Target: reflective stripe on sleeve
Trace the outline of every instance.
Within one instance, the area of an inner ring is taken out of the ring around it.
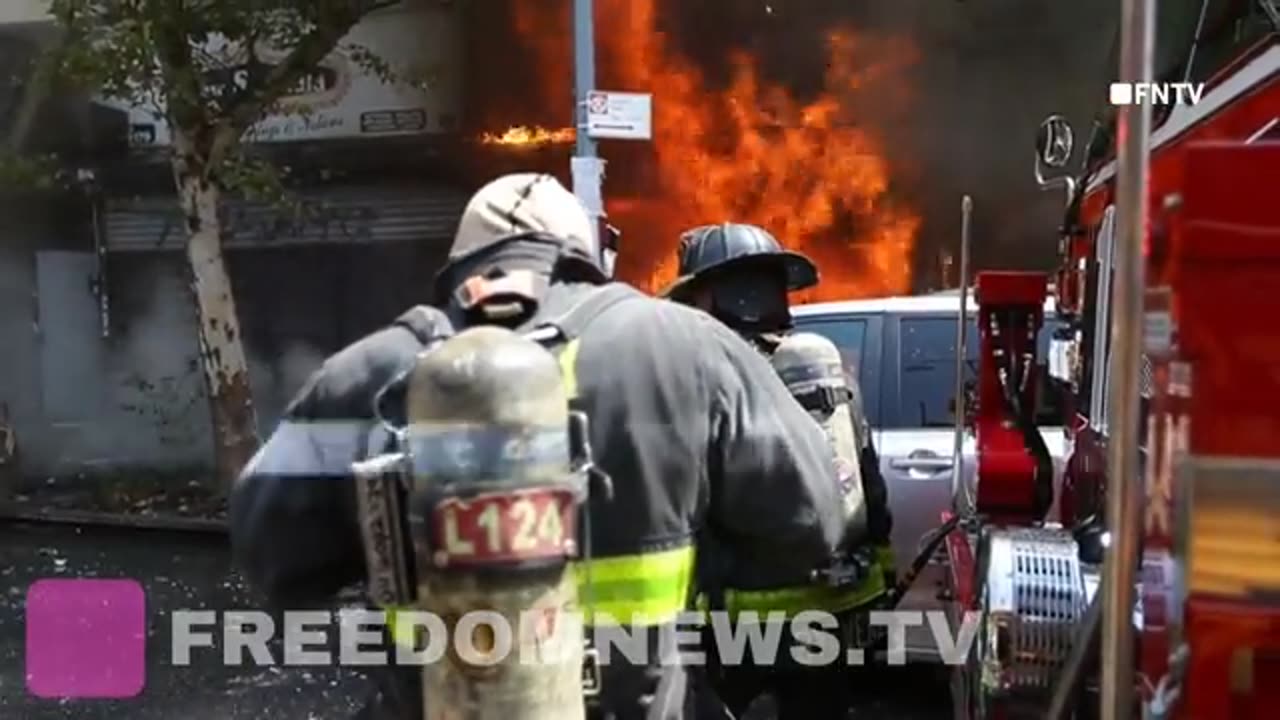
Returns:
[[[412,622],[405,621],[398,613],[402,611],[414,611],[412,607],[388,607],[386,611],[386,623],[390,635],[394,643],[409,650],[415,650],[417,645],[416,629]]]
[[[561,370],[563,383],[567,398],[571,400],[576,399],[578,395],[576,372],[576,365],[580,344],[578,339],[573,339],[560,352],[558,358]]]

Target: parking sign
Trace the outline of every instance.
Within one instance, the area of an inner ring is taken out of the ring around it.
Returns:
[[[602,139],[650,140],[652,135],[651,126],[651,95],[646,93],[625,93],[602,91],[590,91],[587,96],[587,132],[591,138]]]

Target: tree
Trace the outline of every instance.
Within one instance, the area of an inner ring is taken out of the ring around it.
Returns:
[[[226,489],[257,448],[256,419],[234,298],[223,256],[219,210],[225,194],[273,177],[270,168],[246,154],[245,133],[267,114],[282,111],[278,103],[334,50],[355,24],[371,12],[398,4],[397,0],[51,0],[51,10],[64,36],[54,63],[55,76],[120,100],[158,108],[171,133],[170,164],[188,235],[186,250],[197,317],[203,374],[211,411],[218,478]],[[344,47],[359,64],[386,77],[389,71],[368,48]],[[268,52],[279,61],[263,61]]]

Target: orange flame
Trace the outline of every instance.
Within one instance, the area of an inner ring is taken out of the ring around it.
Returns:
[[[656,292],[675,278],[678,235],[691,226],[729,221],[751,223],[771,231],[787,248],[805,253],[819,265],[821,284],[793,298],[801,302],[905,293],[910,290],[911,261],[920,218],[890,194],[890,165],[872,127],[858,124],[858,101],[880,104],[904,89],[893,76],[913,56],[909,48],[891,46],[871,63],[859,60],[871,46],[846,29],[830,32],[824,92],[809,102],[798,101],[786,89],[762,82],[755,60],[743,52],[731,57],[731,79],[724,89],[712,88],[695,65],[671,51],[657,24],[654,0],[602,0],[597,4],[598,46],[605,67],[615,71],[597,84],[610,90],[653,93],[653,139],[647,149],[654,166],[642,188],[621,196],[611,176],[634,171],[632,160],[610,162],[605,192],[610,219],[625,232],[617,266],[619,277]],[[556,3],[517,2],[516,26],[523,40],[537,50],[543,98],[568,97],[569,17]],[[605,158],[634,151],[604,147]]]
[[[481,137],[481,142],[490,145],[504,145],[524,147],[537,147],[573,143],[576,137],[575,130],[571,128],[552,129],[534,126],[533,127],[520,125],[509,128],[501,134],[491,133],[484,133]]]

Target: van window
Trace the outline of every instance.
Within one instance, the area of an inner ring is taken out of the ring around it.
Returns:
[[[1062,427],[1068,420],[1063,416],[1067,409],[1066,398],[1068,389],[1063,383],[1053,380],[1049,374],[1047,362],[1050,342],[1054,334],[1064,329],[1067,325],[1055,319],[1050,319],[1045,322],[1038,337],[1036,381],[1038,385],[1036,416],[1036,424],[1041,426]]]
[[[953,318],[935,317],[902,318],[900,325],[900,382],[899,403],[895,426],[899,429],[954,428],[955,362],[956,326]],[[1039,389],[1036,424],[1058,426],[1062,425],[1063,389],[1049,378],[1046,358],[1052,333],[1062,325],[1051,318],[1042,328],[1038,338],[1038,363],[1036,376]],[[976,378],[979,345],[976,317],[967,328],[965,378],[966,383],[974,383]]]
[[[879,393],[868,386],[866,367],[865,351],[868,322],[865,318],[846,316],[846,317],[815,320],[796,318],[796,329],[819,334],[832,341],[840,351],[846,372],[850,378],[856,378],[863,397],[864,409],[870,424],[874,427],[879,427]]]
[[[954,416],[951,405],[955,392],[955,375],[957,323],[954,317],[905,317],[900,324],[900,388],[897,418],[900,428],[945,428],[954,426]],[[976,365],[977,343],[967,342],[966,355],[970,365]],[[968,337],[974,339],[976,323],[971,323]],[[967,373],[968,378],[972,379],[972,368]]]

